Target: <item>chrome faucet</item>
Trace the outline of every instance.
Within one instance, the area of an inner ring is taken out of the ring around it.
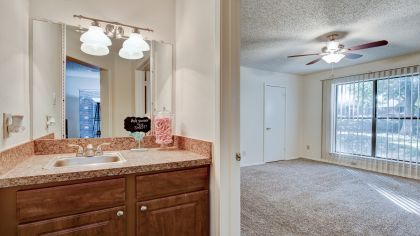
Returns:
[[[77,152],[76,153],[76,157],[83,157],[84,155],[84,150],[82,146],[75,144],[68,144],[69,147],[74,147],[78,148]]]
[[[88,144],[85,149],[80,145],[74,144],[70,144],[67,146],[71,147],[75,147],[78,148],[76,153],[76,157],[88,157],[99,156],[103,155],[103,152],[102,147],[108,145],[112,144],[110,143],[103,143],[99,145],[98,145],[96,150],[95,152],[92,144]]]
[[[93,145],[92,144],[88,144],[85,150],[85,153],[84,153],[86,157],[92,157],[96,154],[95,153],[93,149]]]
[[[97,149],[95,153],[96,156],[100,156],[104,154],[103,153],[102,147],[105,146],[112,144],[110,143],[103,143],[99,145],[98,144]]]

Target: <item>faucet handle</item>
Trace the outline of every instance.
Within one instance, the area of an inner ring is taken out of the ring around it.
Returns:
[[[84,151],[82,146],[81,145],[73,144],[68,144],[69,147],[74,147],[78,148],[76,155],[78,157],[84,156],[83,155]]]
[[[103,154],[102,147],[104,146],[111,145],[111,143],[103,143],[99,145],[98,144],[97,149],[95,155],[96,155],[98,156]]]

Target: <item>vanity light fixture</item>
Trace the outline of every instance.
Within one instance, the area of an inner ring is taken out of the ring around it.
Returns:
[[[113,37],[115,33],[115,26],[111,24],[107,24],[105,28],[106,35],[109,37]]]
[[[110,38],[105,35],[102,28],[100,27],[98,22],[97,21],[93,21],[92,25],[89,27],[88,31],[82,34],[80,38],[80,40],[82,43],[81,47],[81,51],[82,51],[90,55],[99,56],[103,56],[109,54],[109,51],[108,46],[112,45]]]
[[[124,30],[122,26],[119,26],[115,28],[115,30],[114,37],[118,39],[120,39],[124,37]]]
[[[122,26],[115,25],[111,24],[107,24],[105,28],[106,35],[109,37],[114,37],[112,38],[120,39],[124,37],[124,30]]]
[[[124,28],[122,27],[127,27],[133,29],[133,33],[130,34],[129,38],[124,41],[123,46],[119,51],[119,55],[123,58],[132,60],[139,59],[143,57],[143,52],[151,50],[149,44],[145,41],[143,37],[140,33],[140,30],[146,31],[153,32],[153,30],[148,28],[143,28],[135,26],[125,24],[117,22],[102,20],[96,18],[88,17],[80,15],[75,15],[73,16],[80,19],[84,19],[92,21],[92,25],[87,32],[83,33],[80,39],[82,43],[81,48],[82,51],[88,54],[98,56],[103,56],[108,54],[109,52],[108,46],[113,45],[109,37],[113,37],[119,39],[124,38]],[[105,31],[99,26],[99,22],[107,23]]]
[[[144,39],[140,33],[138,29],[135,29],[128,39],[124,41],[123,46],[120,50],[119,52],[119,56],[123,58],[132,60],[141,59],[144,55],[143,56],[143,51],[147,51],[151,50],[149,45]]]

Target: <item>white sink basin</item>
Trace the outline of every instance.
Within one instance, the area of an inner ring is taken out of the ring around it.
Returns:
[[[47,165],[46,169],[65,167],[77,166],[96,165],[105,165],[121,163],[126,161],[120,153],[116,152],[114,153],[107,153],[100,156],[86,157],[64,157],[56,159],[52,161]]]

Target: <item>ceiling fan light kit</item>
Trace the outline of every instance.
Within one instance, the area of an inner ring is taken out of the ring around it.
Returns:
[[[342,60],[345,56],[344,54],[340,53],[332,53],[328,54],[322,57],[322,58],[325,62],[329,64],[333,63],[337,63]]]
[[[388,44],[388,41],[384,40],[368,43],[351,47],[347,49],[343,45],[339,43],[336,39],[338,35],[334,34],[327,37],[329,41],[325,44],[327,45],[321,49],[321,53],[302,54],[290,56],[287,57],[290,58],[308,56],[312,56],[316,55],[321,57],[306,64],[306,65],[310,65],[314,64],[318,62],[322,59],[324,61],[329,64],[334,63],[339,63],[343,58],[354,59],[358,59],[364,55],[354,53],[350,53],[350,51],[354,51],[376,47],[384,46]]]
[[[119,56],[126,59],[133,60],[141,59],[144,56],[143,51],[150,51],[150,46],[144,39],[139,30],[154,32],[151,29],[138,27],[120,23],[97,19],[80,15],[74,15],[74,17],[81,19],[91,20],[92,24],[87,31],[82,34],[80,38],[81,43],[81,51],[87,54],[95,56],[104,56],[109,54],[109,48],[112,44],[110,37],[117,38],[115,39],[125,38],[123,26],[130,28],[134,31],[133,32],[128,39],[123,42],[123,47],[119,51]],[[107,23],[105,30],[99,26],[99,22]]]

